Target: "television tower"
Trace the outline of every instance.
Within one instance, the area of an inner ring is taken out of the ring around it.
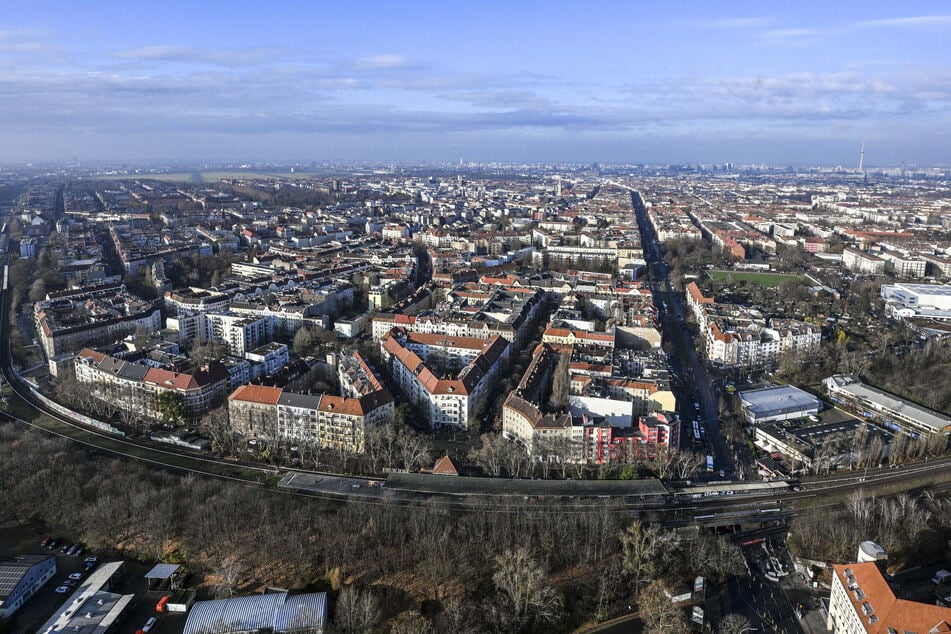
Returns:
[[[860,160],[859,164],[858,171],[861,172],[863,171],[864,159],[864,139],[863,139],[860,152]]]

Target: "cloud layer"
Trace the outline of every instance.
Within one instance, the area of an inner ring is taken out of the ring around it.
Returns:
[[[198,147],[217,157],[244,147],[276,157],[283,151],[313,152],[312,157],[348,156],[355,150],[381,153],[379,158],[439,158],[460,148],[539,147],[541,153],[575,145],[596,153],[596,148],[645,147],[662,139],[712,144],[738,138],[801,143],[810,139],[853,141],[878,135],[883,144],[921,137],[923,146],[944,143],[951,112],[951,71],[938,55],[933,64],[906,63],[900,58],[850,62],[795,63],[798,56],[787,52],[848,35],[874,37],[900,32],[942,33],[951,30],[951,15],[923,15],[881,18],[820,27],[785,24],[770,16],[739,16],[691,20],[676,26],[690,33],[711,33],[743,43],[743,50],[787,49],[773,67],[739,63],[711,72],[698,72],[688,64],[665,68],[663,59],[632,74],[625,59],[598,60],[598,73],[560,67],[539,68],[510,57],[505,65],[465,63],[446,57],[421,58],[419,53],[397,48],[344,53],[333,47],[306,47],[284,43],[226,47],[157,44],[101,50],[91,55],[75,55],[48,33],[32,30],[0,30],[0,136],[7,138],[11,158],[49,158],[81,152],[114,153],[145,158],[160,150],[167,157],[178,143],[183,157]]]

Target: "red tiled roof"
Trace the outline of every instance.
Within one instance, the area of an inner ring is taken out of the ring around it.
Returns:
[[[458,476],[458,471],[448,455],[438,459],[431,472],[435,475]]]
[[[859,614],[867,632],[875,634],[884,634],[891,628],[901,631],[928,632],[951,632],[951,608],[899,599],[893,593],[876,562],[859,563],[834,565],[834,570],[837,580],[845,589],[854,610]],[[849,590],[849,582],[845,576],[845,568],[851,569],[858,587],[862,590],[862,598],[856,598],[856,593]],[[873,625],[868,622],[868,617],[863,614],[864,603],[869,603],[878,619]]]
[[[199,385],[192,374],[179,373],[157,368],[150,368],[146,373],[143,379],[143,383],[150,383],[168,389],[177,389],[181,390],[198,389]]]
[[[253,385],[245,385],[236,389],[228,398],[230,400],[250,402],[271,405],[277,405],[279,399],[283,391],[281,388],[267,386]]]
[[[88,348],[84,348],[79,354],[78,356],[85,358],[92,358],[94,362],[98,364],[104,359],[106,355],[102,353]]]

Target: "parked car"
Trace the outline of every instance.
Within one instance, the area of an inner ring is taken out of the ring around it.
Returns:
[[[164,595],[158,601],[155,608],[157,612],[165,612],[167,602],[171,599],[169,595]]]
[[[48,548],[53,539],[51,536],[47,536],[41,543],[41,547],[44,548]]]
[[[76,580],[70,579],[65,579],[62,585],[71,588],[75,588],[78,582]]]
[[[146,622],[142,629],[142,631],[146,633],[150,632],[155,625],[157,621],[157,617],[150,617]]]
[[[78,557],[82,556],[86,549],[86,548],[85,544],[79,543],[77,548],[74,554],[77,558]]]
[[[93,555],[88,557],[84,560],[84,570],[89,571],[96,567],[98,563],[98,556]]]
[[[69,542],[65,542],[61,548],[60,551],[62,554],[66,554],[74,545],[75,544]]]
[[[59,594],[65,594],[70,592],[71,588],[70,587],[65,585],[61,585],[55,589],[55,592]]]
[[[78,581],[82,580],[83,576],[83,572],[77,572],[69,575],[68,579],[71,580]]]
[[[55,538],[47,544],[47,548],[51,550],[55,550],[62,542],[63,541],[59,538]]]
[[[71,545],[66,554],[70,556],[76,555],[75,554],[78,549],[80,545],[77,543],[72,545]]]

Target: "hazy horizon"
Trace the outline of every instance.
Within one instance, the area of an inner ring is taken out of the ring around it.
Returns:
[[[866,165],[951,165],[951,10],[943,3],[918,2],[913,8],[852,2],[781,5],[686,3],[668,7],[609,2],[590,5],[535,2],[457,6],[423,2],[238,5],[216,2],[127,7],[94,3],[55,6],[25,4],[6,7],[0,27],[0,162],[245,161],[487,162],[720,163],[856,167],[863,140]]]

